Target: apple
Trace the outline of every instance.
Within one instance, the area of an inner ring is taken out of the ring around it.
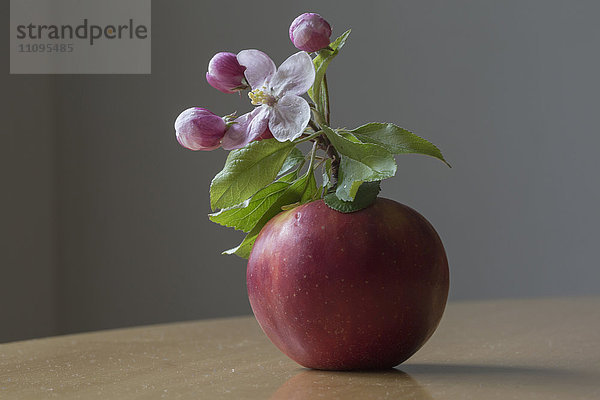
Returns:
[[[447,260],[441,240],[430,223],[414,209],[388,199],[379,198],[369,207],[353,213],[341,213],[330,208],[321,199],[278,214],[265,225],[257,237],[248,261],[247,284],[249,299],[256,318],[265,333],[282,352],[301,365],[310,368],[328,370],[347,370],[392,368],[412,356],[434,332],[442,316],[448,295],[449,275]]]

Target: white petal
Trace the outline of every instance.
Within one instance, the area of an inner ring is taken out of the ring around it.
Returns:
[[[244,74],[252,89],[260,88],[267,83],[276,71],[276,67],[274,63],[268,55],[261,51],[253,49],[248,50],[243,50],[237,54],[237,59],[240,64],[246,68]]]
[[[252,118],[251,113],[248,113],[236,118],[235,123],[228,128],[222,140],[222,147],[226,150],[230,150],[240,148],[244,146],[246,142],[247,132],[248,126]]]
[[[308,53],[301,51],[291,56],[283,62],[270,81],[270,86],[274,95],[279,96],[287,94],[301,95],[307,92],[314,82],[315,76],[315,71],[313,63]]]
[[[273,106],[269,121],[269,127],[273,135],[278,141],[293,140],[301,135],[308,124],[310,117],[310,107],[304,98],[294,95],[285,95]]]
[[[236,123],[231,126],[226,132],[222,142],[223,149],[227,150],[238,149],[243,147],[264,133],[268,125],[269,118],[271,113],[270,107],[263,105],[263,106],[255,108],[252,112],[242,115],[235,120]]]

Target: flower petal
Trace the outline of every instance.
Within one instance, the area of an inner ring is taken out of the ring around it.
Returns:
[[[252,112],[239,116],[235,121],[236,123],[230,126],[222,140],[222,147],[226,150],[238,149],[243,147],[263,134],[268,129],[268,123],[271,112],[270,107],[266,106],[256,107]]]
[[[261,51],[253,49],[248,50],[243,50],[237,54],[237,59],[240,65],[241,65],[247,68],[244,72],[246,78],[252,89],[260,88],[267,82],[268,82],[275,72],[276,71],[276,67],[274,63],[268,55]]]
[[[313,63],[308,53],[301,51],[291,56],[283,62],[270,81],[270,86],[274,95],[278,97],[288,94],[301,95],[307,92],[314,82],[315,76],[315,71]]]
[[[310,107],[307,101],[301,97],[289,94],[281,98],[272,108],[269,120],[269,128],[276,139],[281,142],[288,140],[294,140],[302,134],[310,119]]]

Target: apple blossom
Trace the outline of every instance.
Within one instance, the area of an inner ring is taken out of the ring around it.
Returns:
[[[197,107],[192,107],[184,111],[179,115],[174,124],[176,133],[177,140],[182,146],[195,151],[202,150],[206,151],[213,150],[221,146],[221,141],[226,131],[227,127],[225,121],[220,117],[206,109]]]
[[[235,54],[226,52],[219,52],[210,60],[206,77],[208,83],[215,88],[225,93],[233,93],[239,90],[246,89],[248,86],[245,81],[244,76],[245,67],[241,66],[238,62]]]
[[[301,135],[308,124],[310,119],[310,107],[307,101],[300,96],[308,91],[315,79],[315,71],[312,60],[306,52],[299,52],[286,59],[278,69],[269,56],[258,50],[242,50],[237,56],[239,63],[246,68],[245,77],[252,90],[249,94],[252,104],[258,106],[252,111],[237,118],[231,126],[223,139],[223,148],[227,150],[240,148],[262,135],[268,127],[278,141],[294,140]]]
[[[318,14],[314,13],[304,13],[297,17],[290,26],[289,31],[290,39],[296,48],[309,52],[315,52],[328,46],[330,42],[330,37],[332,32],[330,24]]]

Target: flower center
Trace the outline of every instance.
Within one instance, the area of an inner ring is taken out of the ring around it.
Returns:
[[[264,85],[261,89],[256,89],[251,91],[248,95],[251,100],[251,104],[256,105],[266,104],[270,106],[274,105],[277,101],[275,97],[265,92],[266,88]]]

